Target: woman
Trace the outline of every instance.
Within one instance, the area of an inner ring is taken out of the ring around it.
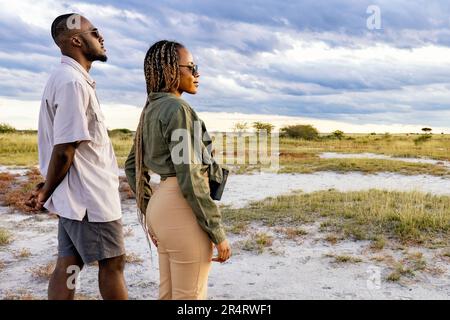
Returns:
[[[152,45],[145,56],[144,67],[148,97],[136,133],[135,143],[125,164],[125,170],[130,186],[136,194],[141,223],[148,233],[158,250],[160,275],[159,299],[206,299],[208,276],[212,261],[224,262],[232,255],[221,221],[221,215],[217,206],[210,196],[208,178],[218,182],[222,182],[222,171],[208,151],[208,145],[211,141],[204,125],[195,112],[181,97],[182,93],[196,94],[199,82],[199,74],[190,52],[181,44],[164,40]],[[162,176],[159,188],[154,193],[149,186],[149,170]],[[213,259],[213,243],[219,254]]]

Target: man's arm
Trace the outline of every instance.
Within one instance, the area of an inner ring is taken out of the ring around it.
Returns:
[[[36,209],[41,209],[43,205],[62,181],[66,175],[73,161],[75,150],[79,143],[73,142],[75,143],[67,143],[55,145],[53,148],[51,157],[47,172],[46,180],[44,184],[37,194],[37,200]]]

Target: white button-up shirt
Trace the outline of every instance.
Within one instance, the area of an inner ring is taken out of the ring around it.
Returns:
[[[104,222],[113,221],[121,218],[121,208],[119,192],[118,166],[112,145],[108,135],[104,119],[95,91],[95,82],[81,65],[73,59],[67,56],[62,56],[60,66],[51,74],[44,91],[40,108],[38,132],[39,162],[41,174],[46,177],[51,156],[54,145],[82,141],[76,149],[73,162],[67,174],[45,204],[45,208],[65,218],[81,221],[87,213],[90,222]]]

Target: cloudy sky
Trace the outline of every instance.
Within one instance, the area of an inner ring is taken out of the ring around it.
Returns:
[[[98,94],[111,128],[124,127],[134,129],[146,97],[142,67],[145,54],[150,45],[161,39],[177,40],[189,48],[200,68],[200,89],[198,95],[185,97],[214,129],[227,129],[236,121],[264,120],[280,125],[291,123],[313,123],[322,131],[342,130],[348,132],[420,131],[423,126],[432,127],[435,132],[450,132],[450,1],[372,0],[314,0],[292,1],[265,0],[215,1],[211,0],[125,1],[69,1],[59,0],[21,1],[0,0],[0,122],[7,122],[19,128],[36,128],[39,101],[49,73],[59,64],[60,54],[50,35],[50,25],[58,14],[75,12],[86,16],[103,34],[109,59],[107,63],[95,62],[91,72],[97,83]],[[381,28],[377,24],[377,7],[381,17]]]

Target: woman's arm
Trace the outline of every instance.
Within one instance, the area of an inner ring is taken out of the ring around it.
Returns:
[[[202,170],[203,164],[201,160],[201,147],[200,150],[200,156],[197,148],[202,145],[202,136],[194,135],[194,125],[195,121],[199,121],[188,106],[181,104],[174,113],[164,131],[164,135],[169,146],[176,173],[177,178],[181,191],[195,213],[198,223],[207,234],[214,244],[218,244],[227,239],[222,224],[221,214],[218,207],[215,202],[211,199],[208,181],[203,174]],[[201,139],[197,142],[195,139]]]

